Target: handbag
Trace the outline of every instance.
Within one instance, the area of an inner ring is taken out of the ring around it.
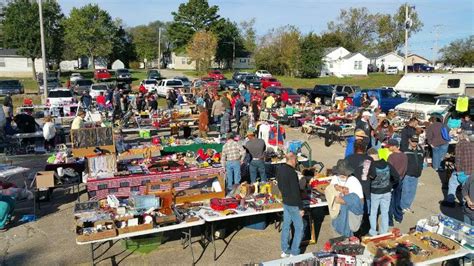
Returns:
[[[234,209],[238,207],[239,205],[239,201],[233,198],[228,198],[222,199],[214,198],[210,200],[210,207],[214,210],[219,211],[223,211],[229,209]]]

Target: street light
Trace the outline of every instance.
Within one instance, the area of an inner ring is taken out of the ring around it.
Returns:
[[[232,70],[234,70],[235,53],[235,40],[234,37],[232,42],[222,42],[225,44],[232,44],[233,48],[232,65],[231,63],[232,67]]]

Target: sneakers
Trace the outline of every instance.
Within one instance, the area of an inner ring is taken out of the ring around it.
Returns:
[[[291,257],[291,255],[284,252],[282,252],[280,257],[282,258],[286,258]]]
[[[409,208],[405,208],[404,210],[403,208],[403,213],[414,213],[414,211]]]

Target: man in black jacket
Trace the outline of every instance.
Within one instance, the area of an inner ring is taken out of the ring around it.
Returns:
[[[303,221],[302,216],[304,215],[303,204],[301,198],[298,175],[295,170],[295,168],[297,161],[295,154],[289,153],[286,157],[286,164],[281,165],[278,169],[276,175],[279,190],[281,191],[283,203],[283,220],[281,240],[281,244],[282,252],[281,257],[295,256],[300,254],[300,245],[303,235]],[[293,240],[290,248],[289,244],[290,240],[290,227],[293,222],[294,230]]]
[[[402,190],[401,195],[400,206],[403,210],[403,212],[412,212],[411,207],[415,197],[418,183],[418,180],[422,173],[424,160],[424,152],[422,148],[418,145],[419,140],[417,136],[413,135],[409,140],[409,145],[408,149],[404,153],[407,155],[408,161],[406,174],[402,181]]]
[[[409,146],[409,140],[412,136],[416,135],[416,128],[418,124],[418,120],[414,117],[412,117],[408,122],[408,124],[402,129],[401,133],[400,150],[403,152],[407,151]]]

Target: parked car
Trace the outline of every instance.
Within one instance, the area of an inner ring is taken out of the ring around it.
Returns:
[[[91,86],[93,83],[93,81],[89,79],[80,79],[82,80],[78,80],[73,83],[71,83],[72,90],[75,94],[80,95],[84,93],[82,92],[89,91]]]
[[[279,82],[276,78],[270,77],[262,77],[264,78],[260,78],[262,88],[264,89],[271,86],[281,87],[282,86],[281,82]]]
[[[46,104],[52,106],[61,106],[71,104],[75,102],[75,99],[73,93],[67,88],[55,88],[57,89],[53,89],[48,92],[48,96],[46,100]]]
[[[96,84],[92,84],[90,88],[90,96],[94,99],[98,96],[99,96],[101,92],[103,92],[105,96],[106,95],[109,89],[109,88],[108,84],[104,83],[100,83]]]
[[[22,84],[19,80],[0,80],[0,95],[2,95],[4,96],[8,94],[23,94],[24,92],[24,88]]]
[[[191,82],[191,87],[198,88],[207,88],[208,86],[207,82],[204,81],[199,79],[195,79],[197,80],[193,80],[192,84]]]
[[[251,73],[245,72],[237,72],[239,71],[235,72],[234,73],[232,77],[232,79],[236,81],[238,83],[240,83],[243,79],[243,77],[250,74]]]
[[[111,79],[113,77],[107,69],[96,69],[94,72],[94,79],[97,81],[106,81]]]
[[[261,78],[262,77],[272,77],[271,73],[266,70],[257,70],[255,74],[257,74],[255,75]]]
[[[220,90],[236,90],[238,88],[239,84],[234,80],[220,80],[219,82]]]
[[[179,89],[184,88],[184,85],[182,81],[177,79],[163,79],[165,80],[161,80],[158,84],[156,92],[159,95],[157,96],[166,97],[167,95],[169,90],[175,90]]]
[[[177,76],[172,79],[177,79],[182,81],[185,88],[190,88],[191,86],[191,82],[187,77],[183,76]]]
[[[80,79],[84,79],[84,77],[79,73],[72,73],[69,80],[71,81],[69,82],[73,82],[76,81]]]
[[[152,93],[156,92],[158,85],[158,81],[154,79],[146,79],[141,81],[140,85],[143,85],[148,92]]]
[[[148,69],[147,75],[147,79],[151,79],[160,80],[164,79],[161,74],[159,70],[155,69],[150,69],[149,71]]]
[[[116,72],[116,80],[119,81],[131,81],[132,77],[131,74],[128,69],[117,69]]]
[[[55,77],[48,77],[47,80],[47,85],[48,89],[47,90],[49,91],[53,89],[61,87],[61,83],[59,79],[57,79],[57,77],[53,76]],[[39,79],[38,81],[39,89],[40,93],[44,93],[44,84],[43,79]]]
[[[398,73],[398,68],[393,66],[389,66],[385,71],[386,74],[389,75],[397,75]]]
[[[331,85],[325,84],[321,85],[319,84],[314,87],[315,88],[309,89],[298,89],[298,93],[307,96],[310,101],[314,102],[315,98],[319,97],[324,105],[330,105],[332,104],[335,92],[335,85]]]
[[[428,65],[423,63],[414,63],[413,65],[409,66],[407,66],[407,71],[410,72],[432,72],[434,71],[434,67]]]
[[[368,64],[368,68],[367,69],[369,73],[375,72],[379,72],[377,71],[379,70],[377,66],[373,64]]]
[[[248,74],[250,75],[246,75],[242,78],[244,78],[243,82],[248,86],[255,89],[260,89],[261,87],[261,83],[260,78],[255,75],[252,75]]]
[[[474,117],[474,96],[467,96],[468,98],[468,110],[465,112],[459,113],[461,112],[456,111],[456,102],[459,96],[455,94],[453,95],[443,95],[436,97],[437,100],[441,102],[449,102],[449,104],[445,112],[434,112],[429,114],[430,116],[435,114],[442,115],[443,117],[443,122],[446,123],[448,122],[449,118],[458,118],[458,119],[465,115],[469,115],[473,121]]]
[[[267,87],[269,88],[265,89],[265,92],[269,93],[273,93],[280,96],[283,91],[287,91],[289,97],[288,97],[290,102],[295,103],[299,102],[301,97],[297,92],[295,89],[291,88],[283,87],[285,88],[279,87]]]
[[[208,76],[215,79],[216,80],[221,80],[225,79],[225,77],[220,70],[211,70],[208,74]]]
[[[335,97],[340,96],[344,96],[345,99],[351,104],[352,104],[353,100],[352,100],[355,93],[355,92],[360,90],[360,88],[359,86],[347,85],[336,85],[335,88],[335,92],[333,95],[332,103],[333,101],[334,103]]]
[[[359,107],[361,106],[361,97],[363,92],[367,93],[369,97],[375,95],[383,112],[386,112],[394,108],[398,105],[406,101],[407,99],[403,97],[391,88],[387,89],[388,88],[378,88],[376,89],[371,89],[358,91],[354,94],[353,101],[353,105]]]
[[[219,89],[219,81],[218,81],[215,79],[211,77],[202,77],[201,80],[206,82],[208,87],[210,88],[214,88]]]

